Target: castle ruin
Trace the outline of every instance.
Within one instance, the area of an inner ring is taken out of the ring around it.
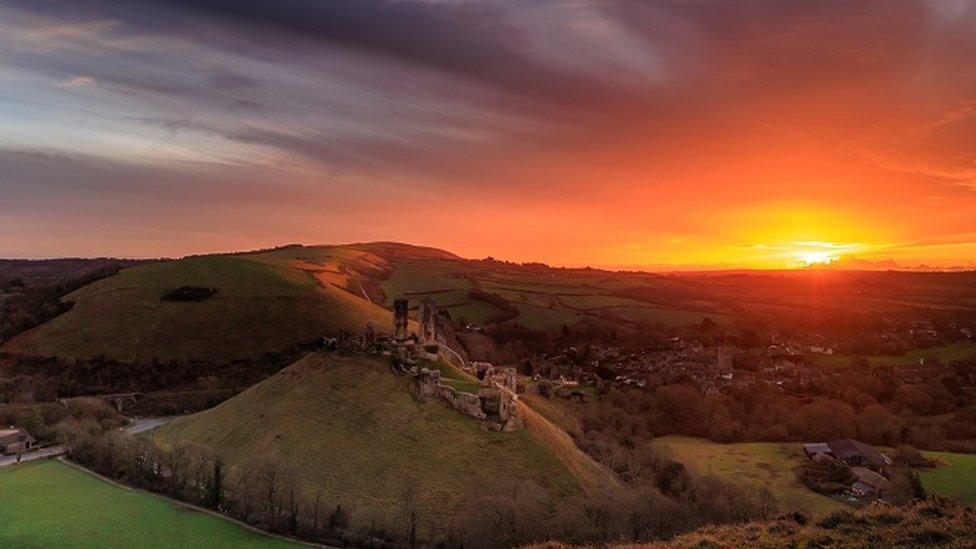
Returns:
[[[399,298],[394,300],[394,320],[393,337],[394,341],[403,341],[407,339],[408,335],[409,309],[409,300],[404,298]]]
[[[421,333],[420,338],[421,342],[426,343],[436,343],[436,322],[437,314],[434,302],[430,297],[426,297],[421,301],[419,313]]]

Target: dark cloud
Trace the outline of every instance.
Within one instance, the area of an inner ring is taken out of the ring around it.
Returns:
[[[1,108],[28,109],[40,120],[19,120],[20,127],[2,145],[27,149],[0,151],[0,185],[55,193],[83,188],[106,197],[129,193],[159,196],[151,187],[183,189],[186,195],[273,196],[298,171],[327,195],[366,181],[424,191],[464,192],[480,200],[484,189],[513,203],[533,192],[559,198],[610,200],[667,188],[670,200],[689,189],[686,200],[763,200],[773,196],[828,201],[851,193],[848,182],[886,169],[893,181],[929,192],[921,183],[972,189],[976,78],[976,2],[931,0],[443,0],[86,0],[0,0],[4,66],[25,78],[6,79]],[[227,163],[193,164],[185,159],[217,158]],[[64,149],[36,150],[39,141]],[[47,38],[47,25],[66,27]]]

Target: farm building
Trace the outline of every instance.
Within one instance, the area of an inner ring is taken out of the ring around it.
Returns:
[[[0,430],[0,455],[21,453],[32,449],[36,441],[26,430],[18,428],[10,427],[12,428]]]
[[[858,499],[879,497],[888,485],[889,481],[882,475],[870,469],[863,467],[852,467],[851,471],[856,479],[849,489],[851,494]]]
[[[808,443],[803,445],[804,452],[808,458],[812,458],[819,454],[823,454],[843,462],[852,467],[865,467],[878,470],[891,463],[890,459],[868,444],[852,439],[843,439],[825,443]]]

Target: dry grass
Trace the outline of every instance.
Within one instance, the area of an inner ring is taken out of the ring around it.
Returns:
[[[791,518],[735,526],[713,527],[679,537],[670,542],[644,547],[667,547],[674,548],[697,547],[732,548],[745,547],[841,547],[850,548],[897,547],[933,547],[972,548],[976,542],[976,513],[973,509],[941,501],[937,502],[925,502],[906,508],[896,508],[885,506],[873,506],[857,512],[838,511],[819,521],[802,524]]]
[[[801,515],[784,515],[775,519],[736,525],[706,527],[670,540],[655,543],[611,545],[614,549],[664,549],[707,548],[718,549],[802,547],[875,548],[908,548],[923,547],[972,548],[976,539],[976,510],[945,500],[930,500],[902,508],[897,508],[878,504],[856,511],[838,511],[822,519],[812,521]],[[566,549],[571,546],[556,542],[534,545],[531,549]]]

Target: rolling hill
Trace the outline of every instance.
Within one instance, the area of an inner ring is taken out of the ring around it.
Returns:
[[[720,321],[727,318],[708,304],[677,302],[658,291],[651,302],[619,297],[613,293],[632,286],[653,287],[662,282],[658,277],[616,275],[602,271],[550,269],[491,261],[470,261],[439,249],[388,242],[376,242],[334,246],[290,246],[264,251],[185,258],[131,267],[66,295],[63,300],[74,304],[67,312],[8,341],[2,350],[28,354],[74,358],[104,357],[122,361],[184,360],[233,361],[278,351],[339,331],[360,332],[367,322],[384,328],[391,323],[390,307],[395,296],[430,297],[454,317],[478,323],[506,319],[534,329],[555,329],[587,319],[605,318],[625,322],[648,320],[672,325],[693,324],[707,316]],[[214,295],[198,300],[168,300],[163,297],[182,288],[215,290]]]
[[[670,275],[578,269],[551,268],[545,265],[464,259],[444,250],[389,242],[327,246],[290,246],[264,251],[189,258],[132,267],[66,295],[63,299],[74,303],[73,309],[5,343],[3,350],[41,355],[86,358],[102,355],[117,360],[190,359],[221,361],[255,357],[340,331],[359,332],[367,322],[384,328],[392,322],[387,309],[395,297],[430,298],[456,320],[476,324],[507,322],[538,330],[558,330],[564,326],[605,322],[637,329],[699,325],[707,318],[720,324],[752,314],[792,323],[798,313],[815,320],[845,319],[854,311],[898,311],[906,308],[964,312],[976,306],[972,273],[757,272]],[[164,301],[162,296],[184,286],[217,289],[213,296],[202,301]]]
[[[361,292],[353,292],[346,261],[374,262],[383,268],[381,257],[362,258],[366,252],[329,247],[289,249],[257,254],[197,257],[151,264],[128,269],[69,294],[65,299],[74,302],[72,310],[7,342],[4,350],[40,355],[86,358],[100,355],[119,360],[190,359],[227,361],[279,350],[339,331],[360,332],[367,322],[383,327],[391,323],[391,313],[369,301]],[[202,301],[166,301],[162,296],[181,287],[214,288],[217,293]]]
[[[316,352],[274,376],[214,408],[177,421],[155,432],[154,438],[164,447],[187,442],[213,448],[232,467],[245,467],[269,456],[294,469],[309,486],[323,487],[329,499],[351,509],[353,519],[373,516],[394,517],[403,510],[405,494],[415,494],[420,527],[429,533],[445,528],[485,497],[503,491],[527,491],[541,495],[541,504],[550,511],[578,510],[586,493],[620,488],[613,476],[580,453],[564,433],[534,415],[525,430],[505,434],[487,430],[483,423],[463,415],[438,400],[420,404],[410,393],[408,377],[394,375],[382,358],[366,356],[348,357]]]

